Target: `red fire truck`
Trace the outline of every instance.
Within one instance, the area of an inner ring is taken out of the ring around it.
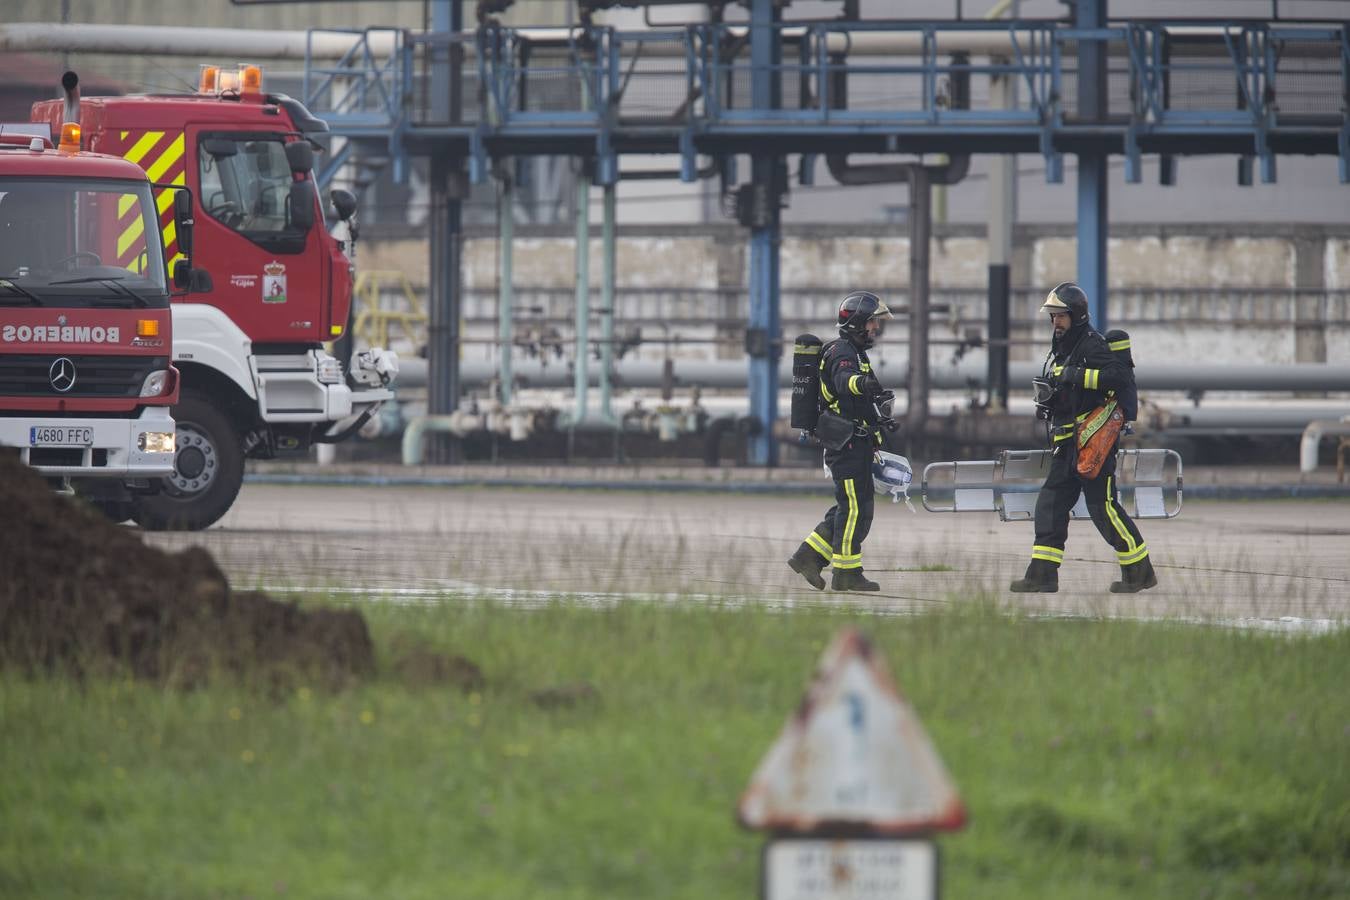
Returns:
[[[197,94],[80,98],[74,72],[63,77],[66,99],[34,104],[32,120],[57,124],[68,109],[76,109],[90,148],[142,167],[152,181],[186,186],[194,197],[198,246],[193,263],[210,274],[214,289],[177,298],[173,305],[173,359],[182,376],[182,394],[172,410],[178,429],[175,467],[154,493],[135,498],[131,516],[145,528],[198,529],[215,522],[230,508],[241,486],[245,457],[266,458],[347,437],[393,393],[389,387],[397,372],[397,357],[378,348],[352,357],[348,370],[323,345],[344,335],[350,309],[353,271],[344,243],[328,233],[313,174],[314,140],[328,129],[293,98],[264,92],[259,68],[246,65],[233,72],[205,66]],[[160,226],[168,254],[182,253],[161,198]],[[331,198],[340,218],[349,221],[356,210],[352,194],[335,190]],[[127,267],[132,258],[120,252],[113,265]]]
[[[0,444],[16,449],[22,460],[54,481],[81,492],[117,516],[135,491],[145,491],[174,468],[175,428],[169,408],[179,400],[179,376],[171,361],[170,281],[159,227],[163,210],[184,253],[191,253],[191,206],[186,190],[167,190],[159,208],[144,170],[122,159],[81,151],[79,126],[58,124],[59,147],[46,126],[0,124]],[[189,260],[182,259],[173,270],[172,284],[185,289],[193,278]]]

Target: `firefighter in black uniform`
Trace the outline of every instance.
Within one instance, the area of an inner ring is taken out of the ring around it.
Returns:
[[[789,566],[819,591],[826,586],[821,573],[826,565],[833,566],[830,588],[837,591],[878,591],[881,586],[863,575],[861,546],[869,531],[873,516],[874,487],[872,465],[875,450],[882,445],[881,428],[893,430],[897,427],[889,412],[895,395],[882,388],[871,367],[866,350],[874,345],[884,320],[893,316],[881,298],[868,291],[856,291],[845,297],[838,308],[837,325],[840,338],[823,346],[819,368],[819,407],[841,415],[853,423],[853,436],[839,450],[826,449],[825,460],[835,484],[835,503],[788,561]]]
[[[1131,593],[1156,586],[1156,578],[1145,543],[1139,531],[1118,500],[1115,478],[1116,448],[1112,446],[1096,478],[1081,479],[1076,470],[1076,427],[1092,410],[1104,404],[1115,391],[1128,391],[1133,385],[1133,374],[1089,323],[1087,295],[1075,283],[1064,282],[1052,289],[1041,309],[1049,314],[1054,328],[1052,347],[1044,366],[1037,399],[1038,415],[1049,420],[1052,451],[1050,470],[1038,496],[1035,511],[1035,539],[1026,575],[1009,585],[1013,592],[1055,592],[1058,588],[1058,568],[1062,564],[1071,512],[1081,493],[1086,497],[1087,510],[1100,533],[1114,547],[1123,577],[1109,586],[1113,593]]]

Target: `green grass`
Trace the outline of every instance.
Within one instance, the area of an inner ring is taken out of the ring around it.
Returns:
[[[1169,623],[1028,619],[974,606],[911,617],[863,617],[837,611],[625,605],[605,612],[560,605],[530,612],[452,600],[436,606],[369,608],[384,673],[371,684],[336,695],[295,687],[278,696],[237,684],[178,694],[143,683],[0,677],[0,897],[11,898],[746,898],[755,896],[761,837],[734,825],[733,807],[752,770],[794,707],[825,644],[841,626],[857,623],[873,638],[930,732],[971,812],[965,831],[942,837],[944,898],[1340,897],[1350,890],[1350,631],[1295,638]],[[392,675],[393,648],[413,637],[476,661],[487,679],[481,691],[402,683]],[[585,683],[575,705],[540,708],[533,691]]]

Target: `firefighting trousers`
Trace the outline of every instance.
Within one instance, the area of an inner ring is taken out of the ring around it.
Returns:
[[[862,565],[862,544],[869,533],[874,511],[874,490],[872,469],[873,451],[864,439],[856,438],[840,452],[827,457],[835,487],[835,502],[804,542],[836,569],[860,569]]]
[[[1093,523],[1106,541],[1115,549],[1119,564],[1126,567],[1148,558],[1148,549],[1137,527],[1119,502],[1115,479],[1116,455],[1114,451],[1108,455],[1098,476],[1090,480],[1081,479],[1076,471],[1071,447],[1064,446],[1052,457],[1049,473],[1038,495],[1035,511],[1035,537],[1031,559],[1045,561],[1057,567],[1062,563],[1072,510],[1082,493]]]

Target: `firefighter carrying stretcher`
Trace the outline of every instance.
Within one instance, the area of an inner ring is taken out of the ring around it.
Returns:
[[[1040,378],[1033,379],[1038,417],[1048,421],[1051,452],[1050,470],[1038,496],[1034,513],[1035,535],[1030,562],[1023,578],[1011,582],[1013,592],[1056,592],[1072,509],[1082,493],[1094,525],[1115,550],[1123,577],[1109,586],[1112,593],[1134,593],[1157,585],[1145,540],[1120,503],[1115,480],[1116,455],[1119,432],[1137,405],[1128,336],[1118,337],[1111,345],[1090,326],[1087,296],[1078,285],[1065,281],[1051,290],[1041,308],[1050,317],[1055,335]]]

